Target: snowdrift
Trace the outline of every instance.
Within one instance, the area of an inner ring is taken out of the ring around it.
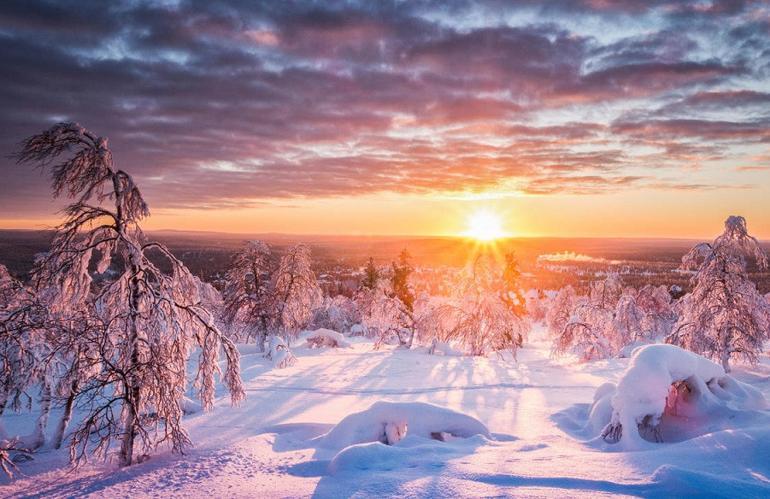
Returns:
[[[436,467],[453,458],[459,456],[472,454],[476,448],[489,442],[479,434],[468,438],[459,438],[447,443],[435,440],[429,440],[412,435],[408,435],[396,445],[387,445],[380,442],[373,442],[353,445],[345,448],[335,455],[328,465],[328,471],[332,475],[348,471],[390,471],[395,469],[406,468],[412,469],[423,468],[430,472],[435,472]]]
[[[327,433],[319,438],[318,447],[321,452],[335,453],[328,468],[331,474],[350,469],[389,469],[396,467],[406,459],[427,455],[461,454],[468,445],[475,447],[492,438],[487,426],[471,416],[432,404],[417,402],[406,403],[379,401],[363,411],[348,415]]]
[[[447,439],[453,437],[467,438],[477,434],[491,439],[490,433],[486,426],[474,417],[432,404],[419,402],[396,402],[378,401],[364,411],[348,415],[327,433],[320,438],[319,447],[328,450],[339,450],[352,445],[370,442],[377,442],[394,444],[407,435],[436,440]]]
[[[650,442],[679,441],[694,437],[705,432],[699,430],[719,419],[735,419],[738,413],[768,408],[767,400],[758,390],[727,375],[721,366],[701,356],[672,345],[655,344],[642,347],[636,350],[629,366],[616,386],[610,383],[602,385],[597,391],[590,411],[589,424],[593,429],[602,428],[601,437],[608,443],[620,442],[622,449],[631,450],[646,447]]]
[[[320,328],[310,332],[306,335],[307,348],[350,348],[351,344],[347,341],[343,335],[339,332],[324,328]]]

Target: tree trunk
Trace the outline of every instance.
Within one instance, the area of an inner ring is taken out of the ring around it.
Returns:
[[[120,452],[120,466],[129,466],[133,463],[134,443],[136,436],[136,427],[139,423],[139,412],[141,401],[140,381],[137,374],[140,363],[139,334],[137,323],[140,314],[139,309],[139,283],[137,277],[140,269],[135,261],[131,264],[132,278],[130,282],[130,296],[129,341],[131,352],[129,369],[132,373],[127,378],[124,388],[125,389],[123,434]],[[134,254],[129,258],[136,258]]]
[[[729,365],[729,361],[730,353],[723,353],[721,357],[721,363],[726,373],[730,373],[731,369]]]
[[[71,419],[76,394],[78,387],[78,381],[73,381],[70,388],[70,391],[65,402],[63,414],[59,422],[52,444],[55,449],[60,449],[63,441],[66,430]]]
[[[51,403],[51,390],[49,382],[43,382],[41,389],[40,402],[40,414],[37,420],[35,429],[33,442],[30,445],[32,451],[45,445],[45,432],[50,413]]]

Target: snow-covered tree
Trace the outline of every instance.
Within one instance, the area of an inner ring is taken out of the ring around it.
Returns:
[[[334,297],[325,297],[321,306],[314,311],[312,320],[310,326],[313,329],[324,328],[343,333],[349,331],[352,326],[361,321],[361,315],[355,301],[343,295],[338,295]]]
[[[61,123],[24,141],[17,160],[21,163],[33,163],[50,167],[54,196],[68,196],[73,202],[64,210],[65,220],[57,229],[49,252],[37,262],[32,280],[56,311],[89,308],[105,327],[92,329],[85,339],[96,354],[93,374],[79,384],[75,398],[86,414],[71,438],[71,456],[78,461],[90,453],[105,456],[113,442],[120,441],[119,461],[121,465],[132,465],[137,441],[144,454],[163,442],[170,442],[172,450],[180,452],[191,442],[181,424],[182,409],[180,403],[185,393],[187,362],[194,347],[200,347],[195,382],[204,408],[212,407],[220,351],[224,351],[227,363],[223,378],[234,404],[244,397],[239,370],[239,355],[234,345],[218,330],[210,313],[201,306],[197,281],[187,268],[162,244],[146,241],[138,223],[150,213],[141,193],[129,174],[114,167],[107,139],[97,136],[75,123]],[[160,270],[158,261],[164,261],[169,272]],[[93,273],[102,274],[103,279],[95,283]]]
[[[549,300],[546,294],[541,290],[530,289],[525,295],[526,303],[526,314],[532,323],[537,323],[545,321],[547,313],[549,309]]]
[[[19,410],[24,406],[31,406],[31,398],[28,394],[29,389],[39,381],[46,344],[45,329],[46,311],[32,292],[9,274],[5,266],[0,265],[0,418],[7,409]],[[6,437],[0,420],[0,440]]]
[[[644,324],[645,318],[645,313],[638,303],[638,293],[632,286],[624,289],[620,297],[617,302],[610,327],[606,331],[609,340],[612,344],[613,350],[618,351],[627,344],[639,341],[645,338]]]
[[[270,247],[263,241],[250,241],[235,255],[229,268],[226,273],[226,284],[223,291],[224,309],[224,320],[233,337],[241,341],[255,340],[260,351],[264,351],[264,344],[270,325],[272,315],[274,311],[270,278],[272,268]]]
[[[505,270],[501,274],[490,258],[480,254],[466,269],[464,275],[453,299],[438,303],[424,314],[418,323],[421,329],[420,334],[424,341],[432,337],[434,343],[453,341],[459,343],[469,355],[483,355],[489,352],[509,351],[515,356],[516,352],[522,345],[528,330],[528,323],[523,316],[516,313],[523,313],[523,300],[512,306],[511,291],[517,284]]]
[[[594,306],[609,310],[615,308],[624,290],[620,277],[617,273],[609,273],[605,279],[596,281],[591,283],[589,295],[590,301]]]
[[[295,338],[301,329],[311,320],[313,311],[320,303],[322,298],[322,292],[317,282],[315,274],[311,268],[311,252],[309,247],[303,244],[299,244],[290,248],[285,255],[281,258],[280,263],[272,278],[272,297],[274,312],[272,330],[277,334],[287,339]]]
[[[372,257],[370,257],[365,268],[364,273],[364,277],[361,284],[364,288],[371,289],[375,289],[377,285],[380,278],[380,273],[376,266]]]
[[[641,288],[636,295],[636,304],[640,308],[644,315],[642,322],[642,329],[646,338],[652,340],[663,338],[669,334],[677,318],[672,306],[670,293],[666,286],[655,286],[648,284]]]
[[[633,329],[639,327],[634,324],[638,313],[632,296],[627,296],[622,303],[623,287],[617,274],[611,273],[603,280],[591,283],[589,298],[574,300],[568,319],[554,341],[553,352],[556,356],[571,352],[582,361],[586,361],[609,357],[618,352]],[[622,315],[616,320],[616,310],[620,302]]]
[[[407,341],[411,339],[414,326],[413,314],[399,298],[392,291],[386,283],[380,282],[375,289],[362,288],[357,294],[355,300],[358,307],[361,312],[361,322],[367,332],[368,336],[375,338],[375,348],[379,348],[383,344],[393,339],[397,340],[399,345],[404,346],[408,345]]]
[[[555,336],[561,334],[569,320],[571,316],[571,313],[577,299],[577,294],[572,286],[568,285],[559,290],[556,296],[551,302],[550,306],[546,314],[546,324],[550,333]]]
[[[682,298],[680,302],[681,315],[666,341],[719,361],[728,373],[730,361],[743,360],[754,364],[770,329],[770,306],[748,277],[747,268],[747,258],[753,259],[761,270],[768,267],[768,258],[756,239],[748,234],[745,218],[731,215],[725,222],[725,230],[712,244],[704,243],[698,244],[682,258],[682,269],[697,270],[692,279],[693,291]]]
[[[412,289],[410,281],[410,277],[414,271],[411,261],[411,256],[407,250],[403,249],[399,255],[398,261],[392,263],[391,287],[392,293],[391,299],[395,298],[403,309],[401,313],[407,317],[399,331],[407,334],[399,334],[399,342],[402,347],[411,348],[414,336],[414,307],[415,295]],[[387,300],[379,303],[387,305]],[[393,303],[390,305],[398,305],[398,303]]]

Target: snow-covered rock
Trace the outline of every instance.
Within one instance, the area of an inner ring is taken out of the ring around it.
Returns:
[[[439,439],[442,434],[466,438],[475,435],[480,435],[492,439],[486,426],[474,417],[449,409],[423,402],[396,402],[378,401],[364,411],[348,415],[327,433],[320,438],[319,447],[330,450],[339,450],[352,445],[370,442],[395,443],[404,436],[393,437],[400,431],[407,431],[409,436],[416,436],[428,439]]]
[[[607,421],[601,434],[605,441],[612,443],[620,441],[624,449],[643,448],[645,440],[661,441],[661,421],[664,415],[673,418],[717,417],[723,411],[741,411],[763,409],[767,407],[767,402],[760,391],[727,375],[721,366],[701,356],[672,345],[654,344],[637,349],[628,368],[622,376],[616,388],[610,384],[603,385],[598,389],[591,409],[590,424],[596,427]]]
[[[306,336],[307,346],[310,348],[322,348],[326,347],[331,348],[351,348],[350,344],[341,333],[325,328],[319,328]]]
[[[352,325],[350,329],[350,335],[353,336],[365,336],[366,334],[366,330],[365,328],[362,324],[359,323]]]

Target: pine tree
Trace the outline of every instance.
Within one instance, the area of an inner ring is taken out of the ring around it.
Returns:
[[[364,278],[361,285],[365,288],[370,289],[375,289],[380,277],[378,269],[375,265],[372,257],[370,257],[364,272],[365,272]]]

